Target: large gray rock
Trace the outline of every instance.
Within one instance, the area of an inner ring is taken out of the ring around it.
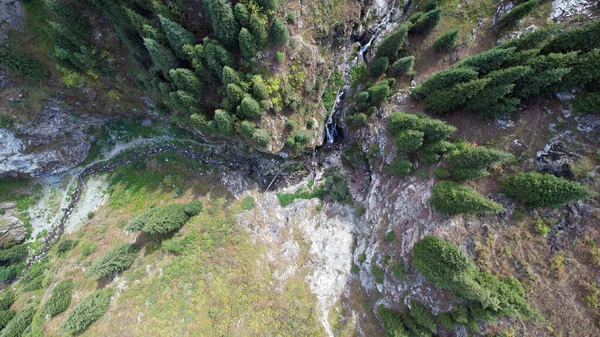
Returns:
[[[23,222],[17,218],[13,216],[5,215],[7,216],[0,216],[0,247],[6,246],[6,244],[22,242],[26,237],[27,231]]]
[[[54,174],[66,171],[80,163],[88,156],[91,143],[87,130],[92,127],[101,125],[103,120],[85,115],[74,118],[64,109],[60,107],[60,100],[52,98],[42,110],[36,121],[25,124],[17,125],[10,129],[0,129],[0,177],[32,177],[47,174]]]
[[[19,1],[17,0],[0,0],[0,44],[3,43],[7,36],[9,30],[13,29],[22,30],[24,26],[24,15],[23,10]]]
[[[555,21],[568,21],[576,17],[582,17],[589,19],[594,17],[594,10],[597,10],[599,6],[597,0],[554,0],[552,3],[552,10],[550,14],[550,18]]]

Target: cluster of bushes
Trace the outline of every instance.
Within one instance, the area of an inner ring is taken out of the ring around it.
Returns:
[[[469,257],[454,245],[438,237],[427,236],[413,246],[413,262],[418,271],[429,281],[439,288],[450,290],[465,303],[452,312],[440,314],[437,318],[438,322],[446,327],[451,328],[456,324],[462,324],[474,330],[478,330],[477,322],[493,321],[500,317],[510,317],[526,319],[536,319],[540,316],[531,308],[526,299],[524,289],[518,280],[508,278],[502,279],[486,272],[480,272],[475,266]],[[402,315],[392,309],[380,307],[379,312],[382,322],[388,336],[431,336],[436,333],[436,318],[421,304],[411,301],[411,309],[405,309]]]
[[[104,277],[108,277],[114,274],[128,269],[136,259],[139,252],[139,246],[132,244],[119,244],[112,248],[93,262],[90,267],[86,270],[85,275],[87,277],[91,277],[96,279]]]
[[[295,199],[307,199],[318,198],[323,199],[329,196],[332,199],[337,202],[346,203],[352,201],[351,193],[345,178],[340,172],[333,168],[330,168],[324,172],[323,179],[324,177],[324,183],[315,187],[311,190],[300,190],[296,193],[277,193],[277,197],[282,207],[292,204]]]
[[[387,129],[390,134],[394,135],[397,149],[406,156],[413,156],[414,159],[418,155],[425,164],[432,164],[438,161],[443,154],[454,149],[454,145],[446,140],[450,135],[456,131],[456,128],[440,120],[430,118],[423,114],[411,114],[403,112],[395,112],[391,114],[387,124]],[[412,162],[406,157],[401,157],[394,159],[391,165],[384,169],[384,172],[397,176],[404,176],[410,173],[412,166]]]
[[[47,301],[45,305],[45,313],[52,317],[57,315],[67,310],[71,302],[72,296],[73,287],[73,283],[72,279],[67,279],[60,282],[56,284],[52,290],[51,294]]]
[[[199,200],[195,200],[186,205],[175,203],[160,207],[149,208],[129,221],[124,230],[133,231],[140,231],[152,235],[160,235],[169,233],[179,229],[192,217],[198,215],[202,210],[202,205]]]
[[[14,316],[6,325],[2,331],[2,337],[19,337],[23,335],[30,326],[36,311],[35,304],[18,312]]]
[[[535,172],[519,173],[501,182],[501,191],[506,195],[522,202],[531,207],[558,207],[573,201],[585,199],[589,199],[597,195],[584,186],[550,174],[543,174]]]
[[[39,80],[47,78],[49,74],[48,70],[43,67],[38,61],[21,53],[16,52],[8,49],[0,49],[0,66],[6,69],[17,73],[24,77],[35,80]]]
[[[543,95],[549,95],[562,90],[577,88],[583,90],[588,90],[600,87],[600,29],[600,20],[559,33],[555,27],[538,30],[456,63],[453,67],[439,72],[431,76],[412,90],[412,94],[416,99],[422,101],[426,109],[435,113],[447,113],[459,108],[463,108],[487,118],[502,116],[513,112],[523,99]]]
[[[393,78],[382,80],[370,87],[365,91],[358,92],[354,98],[356,103],[355,109],[348,118],[349,123],[356,125],[360,125],[366,122],[367,118],[376,114],[380,105],[393,94],[393,90],[396,84],[396,80]]]
[[[103,288],[105,289],[98,290],[86,297],[71,310],[65,320],[61,323],[60,328],[63,332],[70,334],[75,334],[84,330],[97,320],[104,316],[110,303],[111,298],[114,293],[114,288]]]
[[[49,261],[47,257],[36,262],[32,265],[24,276],[19,281],[22,286],[21,291],[26,292],[37,290],[43,288],[43,282],[45,277],[45,273],[49,267]]]
[[[14,303],[14,295],[10,288],[3,292],[5,293],[0,294],[0,330],[4,329],[5,326],[13,319],[16,314],[14,310],[10,310],[10,306]]]

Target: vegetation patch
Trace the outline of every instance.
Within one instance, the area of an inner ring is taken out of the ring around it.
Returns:
[[[103,288],[105,289],[98,290],[86,297],[71,310],[65,320],[61,323],[60,328],[64,333],[74,334],[82,331],[89,327],[93,323],[105,315],[114,292],[114,288]]]

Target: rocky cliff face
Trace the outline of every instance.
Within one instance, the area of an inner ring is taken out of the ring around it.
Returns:
[[[75,117],[70,115],[68,109],[62,108],[60,100],[55,98],[49,100],[35,121],[24,124],[18,124],[9,129],[0,129],[0,177],[32,177],[44,174],[54,174],[63,172],[75,166],[87,158],[92,140],[88,133],[90,128],[102,125],[102,119],[85,115]]]
[[[19,0],[0,0],[0,45],[4,42],[9,30],[14,29],[21,30],[24,25],[24,13],[21,5]]]

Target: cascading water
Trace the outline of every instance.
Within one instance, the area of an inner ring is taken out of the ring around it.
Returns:
[[[374,26],[373,33],[368,42],[360,47],[356,55],[351,62],[348,62],[349,57],[345,57],[346,61],[342,65],[340,70],[341,70],[343,74],[344,84],[343,88],[339,89],[335,99],[334,104],[330,112],[325,125],[326,138],[328,144],[333,144],[338,133],[337,128],[337,122],[336,115],[338,115],[341,109],[341,104],[346,90],[350,88],[350,70],[349,63],[353,65],[357,64],[362,61],[365,61],[364,56],[367,51],[371,46],[373,41],[381,35],[381,33],[387,30],[390,21],[397,9],[397,5],[395,3],[387,14],[379,23]]]

